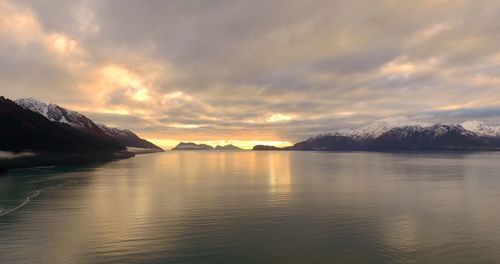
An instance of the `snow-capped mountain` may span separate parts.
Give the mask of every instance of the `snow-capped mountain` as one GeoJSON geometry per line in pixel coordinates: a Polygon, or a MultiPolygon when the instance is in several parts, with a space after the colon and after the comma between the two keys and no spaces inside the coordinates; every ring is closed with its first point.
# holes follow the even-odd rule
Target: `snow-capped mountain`
{"type": "Polygon", "coordinates": [[[481,121],[474,120],[472,121],[467,121],[461,124],[462,127],[470,131],[482,136],[495,137],[500,137],[500,126],[489,126],[485,124],[485,123],[481,121]]]}
{"type": "Polygon", "coordinates": [[[136,135],[134,133],[129,130],[109,127],[103,124],[97,124],[99,128],[107,134],[109,135],[118,136],[127,136],[132,134],[136,135]]]}
{"type": "Polygon", "coordinates": [[[28,153],[21,155],[14,155],[17,157],[6,159],[0,159],[0,172],[4,172],[8,169],[38,166],[45,166],[79,164],[100,161],[108,161],[120,158],[128,158],[134,156],[129,152],[125,152],[126,148],[108,136],[82,132],[72,126],[58,122],[51,121],[39,113],[22,107],[13,101],[1,96],[0,97],[0,150],[15,153],[28,153]]]}
{"type": "Polygon", "coordinates": [[[446,124],[438,123],[433,125],[428,123],[411,121],[406,118],[389,118],[375,121],[365,126],[355,129],[341,129],[329,135],[340,135],[350,137],[356,140],[360,141],[364,140],[375,139],[383,135],[389,131],[396,128],[400,128],[399,131],[404,134],[407,133],[426,130],[431,131],[434,136],[438,136],[453,130],[460,131],[463,135],[474,133],[480,136],[500,136],[500,127],[492,127],[487,125],[480,121],[468,121],[461,124],[446,124]]]}
{"type": "Polygon", "coordinates": [[[412,127],[412,129],[422,129],[420,128],[430,125],[426,123],[420,123],[408,120],[407,118],[389,118],[375,121],[368,125],[353,130],[349,131],[344,130],[343,134],[360,140],[377,138],[390,130],[394,128],[401,127],[412,127]]]}
{"type": "MultiPolygon", "coordinates": [[[[17,152],[26,151],[31,151],[45,153],[49,153],[84,154],[92,156],[111,153],[124,150],[126,148],[108,137],[104,137],[88,133],[84,133],[70,126],[64,125],[58,122],[51,121],[36,112],[24,108],[12,101],[3,97],[0,97],[0,131],[0,150],[17,152]]],[[[63,156],[61,160],[67,159],[63,156]]]]}
{"type": "Polygon", "coordinates": [[[14,102],[26,110],[30,110],[38,113],[45,117],[51,121],[66,124],[82,132],[99,136],[105,139],[122,145],[126,147],[150,149],[153,150],[163,150],[152,143],[140,138],[136,134],[129,130],[124,130],[116,128],[111,128],[104,125],[99,125],[80,113],[61,107],[55,104],[45,103],[32,98],[25,98],[16,100],[14,102]]]}
{"type": "Polygon", "coordinates": [[[51,121],[67,124],[77,129],[94,134],[103,136],[105,135],[101,129],[91,120],[85,116],[77,112],[66,109],[55,104],[48,104],[37,100],[32,98],[21,98],[23,99],[14,100],[17,104],[25,109],[33,111],[38,113],[44,116],[51,121]]]}
{"type": "Polygon", "coordinates": [[[337,131],[331,134],[313,137],[284,149],[289,150],[389,150],[397,151],[402,150],[500,150],[500,138],[499,134],[495,134],[495,128],[489,127],[483,124],[482,126],[472,126],[473,123],[465,123],[463,124],[471,130],[465,129],[461,124],[442,124],[440,123],[432,125],[421,123],[409,122],[403,119],[395,120],[386,120],[378,121],[358,129],[344,130],[337,131]]]}
{"type": "Polygon", "coordinates": [[[98,124],[99,128],[105,133],[123,145],[129,148],[135,148],[148,149],[152,151],[154,150],[159,151],[163,151],[163,149],[148,141],[141,138],[131,131],[125,129],[111,128],[106,126],[102,124],[98,124]]]}

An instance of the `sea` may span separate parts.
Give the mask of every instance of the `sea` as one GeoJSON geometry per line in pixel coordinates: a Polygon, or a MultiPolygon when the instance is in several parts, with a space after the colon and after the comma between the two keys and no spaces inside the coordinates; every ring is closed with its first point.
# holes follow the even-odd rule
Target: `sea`
{"type": "Polygon", "coordinates": [[[0,264],[37,263],[271,263],[500,263],[500,152],[434,152],[388,153],[366,152],[167,151],[163,153],[139,155],[134,158],[105,163],[74,166],[48,167],[13,170],[0,178],[0,264]]]}

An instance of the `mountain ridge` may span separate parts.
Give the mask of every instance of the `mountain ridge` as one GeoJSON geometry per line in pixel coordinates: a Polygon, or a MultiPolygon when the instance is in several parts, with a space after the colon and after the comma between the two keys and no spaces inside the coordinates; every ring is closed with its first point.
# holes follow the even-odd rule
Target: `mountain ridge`
{"type": "Polygon", "coordinates": [[[222,145],[218,145],[215,147],[205,144],[197,144],[193,142],[180,142],[171,150],[214,150],[221,151],[238,150],[242,150],[242,149],[234,145],[230,144],[221,146],[222,145]]]}
{"type": "Polygon", "coordinates": [[[216,150],[242,150],[242,149],[232,144],[227,144],[229,145],[218,145],[213,149],[216,150]]]}
{"type": "Polygon", "coordinates": [[[10,99],[0,96],[0,141],[0,150],[6,152],[11,153],[14,158],[6,159],[0,159],[0,171],[4,172],[6,169],[38,166],[55,165],[76,164],[90,162],[112,160],[118,158],[125,158],[133,156],[132,154],[127,152],[124,146],[112,140],[93,134],[80,131],[67,124],[51,121],[39,113],[23,108],[10,99]],[[18,155],[15,153],[26,153],[30,155],[18,155]]]}
{"type": "Polygon", "coordinates": [[[162,148],[146,140],[139,137],[138,135],[131,131],[126,129],[112,128],[107,126],[103,124],[97,124],[100,129],[106,134],[116,140],[116,141],[130,149],[131,148],[137,148],[148,149],[154,152],[160,152],[164,151],[162,148]]]}
{"type": "Polygon", "coordinates": [[[500,150],[500,133],[496,133],[495,127],[490,127],[479,121],[470,121],[464,123],[466,127],[478,128],[473,131],[466,129],[460,124],[447,124],[439,123],[431,125],[427,124],[409,123],[405,123],[397,122],[393,124],[383,121],[377,121],[369,125],[356,129],[337,131],[330,134],[316,136],[297,143],[292,146],[283,148],[278,148],[270,146],[255,146],[253,150],[324,150],[331,151],[340,150],[351,151],[351,150],[380,151],[435,150],[433,151],[448,150],[500,150]]]}
{"type": "MultiPolygon", "coordinates": [[[[50,103],[46,103],[32,98],[23,98],[13,101],[25,109],[38,113],[45,117],[49,120],[55,122],[66,124],[78,130],[105,138],[109,140],[113,140],[122,145],[129,148],[139,148],[148,149],[152,152],[159,151],[163,151],[163,149],[148,141],[141,138],[131,131],[126,129],[112,128],[105,125],[96,123],[84,115],[72,110],[67,109],[58,105],[50,103]]],[[[142,150],[141,153],[145,153],[142,150]]]]}
{"type": "Polygon", "coordinates": [[[197,144],[193,142],[180,142],[171,150],[211,150],[215,149],[211,146],[206,144],[197,144]]]}
{"type": "Polygon", "coordinates": [[[55,104],[49,103],[45,103],[41,101],[31,98],[23,98],[14,100],[14,102],[25,109],[33,111],[38,113],[50,120],[55,122],[67,124],[77,129],[93,134],[104,136],[105,134],[92,120],[83,115],[79,113],[65,108],[55,104]]]}

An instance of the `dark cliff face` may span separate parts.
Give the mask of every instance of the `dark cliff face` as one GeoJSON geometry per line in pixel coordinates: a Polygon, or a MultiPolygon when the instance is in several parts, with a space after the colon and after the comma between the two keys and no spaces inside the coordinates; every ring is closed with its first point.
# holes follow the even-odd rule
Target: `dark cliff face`
{"type": "Polygon", "coordinates": [[[101,153],[121,151],[125,149],[122,145],[108,137],[80,131],[66,124],[54,122],[35,112],[23,108],[12,101],[0,96],[0,150],[11,151],[15,152],[28,150],[38,152],[90,153],[101,153]]]}

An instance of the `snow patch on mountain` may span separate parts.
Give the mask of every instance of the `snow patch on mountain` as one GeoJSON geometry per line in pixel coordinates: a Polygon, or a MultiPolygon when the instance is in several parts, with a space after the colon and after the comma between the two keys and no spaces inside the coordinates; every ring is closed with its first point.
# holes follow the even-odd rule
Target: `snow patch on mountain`
{"type": "Polygon", "coordinates": [[[342,136],[349,137],[355,140],[360,141],[374,139],[379,137],[394,129],[398,129],[393,136],[405,137],[404,136],[417,131],[427,131],[427,133],[431,133],[433,137],[438,137],[450,132],[450,130],[463,135],[472,136],[477,136],[500,137],[500,126],[487,126],[484,122],[475,120],[473,121],[468,121],[461,124],[449,124],[441,123],[433,124],[411,120],[405,117],[398,117],[394,118],[390,118],[377,120],[365,126],[355,129],[342,129],[338,130],[333,133],[310,138],[309,140],[314,140],[319,137],[326,136],[342,136]]]}
{"type": "Polygon", "coordinates": [[[459,124],[445,124],[439,123],[434,125],[427,128],[430,132],[431,131],[434,137],[438,137],[446,134],[452,131],[462,135],[472,137],[477,135],[477,134],[473,132],[466,129],[459,124]]]}
{"type": "Polygon", "coordinates": [[[76,128],[91,128],[96,126],[91,120],[77,112],[72,111],[59,106],[54,104],[48,104],[37,100],[32,98],[24,98],[16,100],[15,99],[15,103],[24,108],[38,113],[44,116],[48,119],[56,122],[65,123],[76,128]]]}
{"type": "Polygon", "coordinates": [[[481,136],[496,137],[500,136],[500,126],[490,126],[485,124],[484,122],[476,120],[471,120],[473,121],[467,121],[461,124],[462,127],[481,136]]]}
{"type": "Polygon", "coordinates": [[[130,148],[129,151],[137,154],[163,151],[164,150],[150,142],[146,140],[141,138],[130,130],[110,127],[102,124],[97,124],[98,127],[107,135],[113,138],[120,143],[128,148],[130,148]],[[135,149],[142,149],[139,151],[135,149]]]}
{"type": "Polygon", "coordinates": [[[108,135],[113,136],[128,136],[135,135],[132,131],[124,129],[121,129],[109,127],[103,124],[97,124],[98,127],[108,135]]]}
{"type": "Polygon", "coordinates": [[[336,134],[352,137],[359,140],[364,139],[371,139],[379,137],[390,130],[396,128],[408,127],[412,127],[415,129],[419,129],[430,125],[426,123],[416,122],[411,120],[405,117],[398,117],[396,118],[390,118],[378,120],[371,123],[365,126],[355,129],[344,129],[336,131],[336,134]]]}

